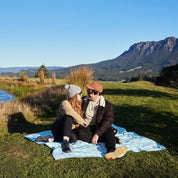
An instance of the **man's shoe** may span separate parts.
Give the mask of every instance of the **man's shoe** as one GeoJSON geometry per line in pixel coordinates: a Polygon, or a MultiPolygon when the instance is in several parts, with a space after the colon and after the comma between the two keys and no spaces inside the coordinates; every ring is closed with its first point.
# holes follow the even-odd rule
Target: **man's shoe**
{"type": "Polygon", "coordinates": [[[110,152],[106,154],[105,153],[105,158],[108,159],[114,159],[123,157],[126,153],[127,152],[127,148],[125,146],[121,146],[117,148],[114,152],[110,152]]]}
{"type": "Polygon", "coordinates": [[[70,143],[66,140],[64,140],[62,146],[62,151],[66,153],[70,153],[71,151],[69,144],[70,143]]]}

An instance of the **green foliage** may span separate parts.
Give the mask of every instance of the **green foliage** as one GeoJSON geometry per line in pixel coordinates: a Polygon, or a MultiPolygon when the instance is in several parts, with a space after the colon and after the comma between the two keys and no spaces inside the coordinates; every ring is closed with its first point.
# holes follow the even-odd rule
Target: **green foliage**
{"type": "Polygon", "coordinates": [[[45,65],[41,65],[35,74],[35,78],[39,78],[40,74],[40,71],[44,71],[44,78],[49,78],[50,76],[50,72],[46,67],[45,65]]]}
{"type": "Polygon", "coordinates": [[[139,81],[147,81],[155,83],[156,81],[156,76],[154,76],[147,74],[140,74],[137,76],[132,76],[132,79],[131,77],[130,82],[139,81]]]}
{"type": "Polygon", "coordinates": [[[178,90],[178,64],[174,66],[170,66],[162,69],[159,77],[157,77],[157,79],[156,84],[159,85],[163,86],[177,88],[178,90]]]}

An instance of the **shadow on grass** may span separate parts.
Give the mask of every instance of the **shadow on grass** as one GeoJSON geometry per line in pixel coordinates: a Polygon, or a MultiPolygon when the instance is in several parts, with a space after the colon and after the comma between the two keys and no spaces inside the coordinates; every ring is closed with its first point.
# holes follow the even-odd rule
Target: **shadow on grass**
{"type": "Polygon", "coordinates": [[[40,124],[36,124],[28,122],[24,116],[22,112],[18,112],[18,113],[13,114],[9,116],[9,120],[7,126],[8,124],[8,132],[11,133],[17,133],[15,132],[22,133],[26,133],[30,134],[31,133],[38,132],[46,130],[50,130],[51,128],[51,124],[44,125],[40,124]]]}
{"type": "Polygon", "coordinates": [[[152,139],[165,146],[169,149],[170,148],[174,153],[174,151],[178,152],[177,145],[178,147],[178,129],[176,119],[177,121],[177,117],[171,113],[161,112],[163,113],[155,112],[145,107],[139,106],[114,106],[115,124],[119,126],[123,127],[128,131],[133,131],[140,135],[151,138],[152,139]]]}
{"type": "MultiPolygon", "coordinates": [[[[48,88],[44,88],[44,89],[37,92],[22,99],[21,98],[21,102],[30,105],[36,117],[40,118],[40,121],[47,121],[47,123],[51,122],[50,121],[50,118],[52,118],[51,123],[52,123],[54,119],[56,116],[56,111],[60,104],[65,98],[66,100],[66,94],[64,91],[64,87],[60,85],[61,86],[53,86],[48,88]]],[[[51,124],[43,124],[38,124],[30,123],[28,118],[25,118],[23,111],[21,112],[17,112],[10,115],[9,114],[8,127],[8,132],[11,133],[19,132],[20,133],[30,133],[42,131],[51,129],[51,124]]]]}
{"type": "Polygon", "coordinates": [[[168,97],[171,99],[178,99],[178,97],[172,95],[167,93],[158,91],[154,91],[142,89],[130,89],[126,90],[120,89],[104,89],[103,93],[107,95],[121,95],[136,96],[155,97],[153,98],[168,97]]]}

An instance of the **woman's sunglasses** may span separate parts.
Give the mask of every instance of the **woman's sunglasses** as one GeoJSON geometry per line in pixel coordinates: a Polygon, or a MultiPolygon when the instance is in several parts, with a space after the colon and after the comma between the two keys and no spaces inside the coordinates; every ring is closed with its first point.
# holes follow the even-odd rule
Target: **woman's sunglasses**
{"type": "Polygon", "coordinates": [[[99,92],[95,90],[88,89],[87,92],[88,94],[92,94],[97,95],[99,92]]]}

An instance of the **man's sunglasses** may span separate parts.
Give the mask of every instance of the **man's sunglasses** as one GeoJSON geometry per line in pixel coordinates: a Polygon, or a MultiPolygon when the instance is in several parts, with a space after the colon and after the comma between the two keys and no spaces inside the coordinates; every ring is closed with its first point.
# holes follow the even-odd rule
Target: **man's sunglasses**
{"type": "Polygon", "coordinates": [[[88,89],[87,92],[88,94],[92,94],[97,95],[99,92],[95,90],[88,89]]]}

